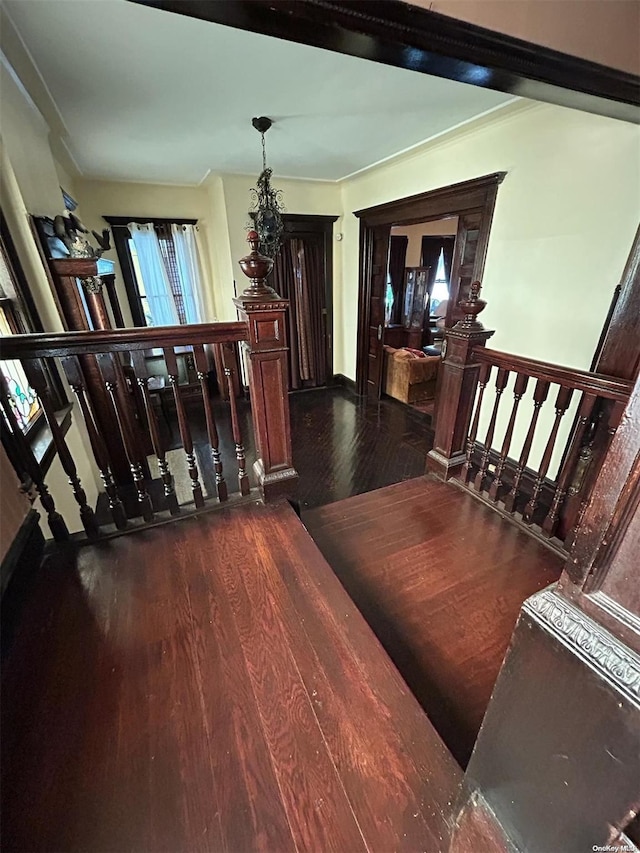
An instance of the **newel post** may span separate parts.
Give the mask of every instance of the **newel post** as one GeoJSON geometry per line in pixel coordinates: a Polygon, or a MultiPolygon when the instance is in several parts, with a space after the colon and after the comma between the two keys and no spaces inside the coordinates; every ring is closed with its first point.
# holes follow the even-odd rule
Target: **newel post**
{"type": "Polygon", "coordinates": [[[258,252],[259,238],[257,232],[249,231],[247,239],[253,251],[240,261],[240,267],[252,283],[234,302],[240,313],[241,319],[247,322],[249,338],[249,375],[252,410],[258,458],[253,467],[263,499],[267,501],[290,495],[296,487],[298,475],[293,465],[292,457],[288,387],[288,351],[286,327],[286,316],[289,303],[264,282],[273,265],[273,261],[258,252]]]}
{"type": "Polygon", "coordinates": [[[494,334],[494,330],[486,330],[476,317],[485,308],[486,302],[479,298],[480,282],[474,282],[471,286],[469,298],[458,303],[465,313],[465,317],[445,333],[439,388],[433,449],[427,454],[426,470],[445,480],[449,479],[456,475],[465,462],[466,439],[468,434],[478,377],[479,365],[473,361],[473,347],[486,345],[486,341],[494,334]]]}

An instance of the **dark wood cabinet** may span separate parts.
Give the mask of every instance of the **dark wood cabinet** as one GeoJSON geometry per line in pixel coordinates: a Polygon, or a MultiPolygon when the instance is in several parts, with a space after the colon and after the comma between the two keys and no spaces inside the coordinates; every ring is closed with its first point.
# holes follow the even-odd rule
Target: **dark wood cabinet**
{"type": "Polygon", "coordinates": [[[407,329],[423,329],[425,314],[428,310],[429,300],[428,284],[430,267],[406,267],[405,272],[405,281],[402,312],[402,326],[407,329]]]}

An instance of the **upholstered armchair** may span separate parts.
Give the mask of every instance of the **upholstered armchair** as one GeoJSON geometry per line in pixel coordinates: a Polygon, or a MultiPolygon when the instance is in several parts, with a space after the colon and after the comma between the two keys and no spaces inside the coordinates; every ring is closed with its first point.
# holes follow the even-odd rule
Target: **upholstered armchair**
{"type": "Polygon", "coordinates": [[[413,403],[433,399],[435,395],[438,368],[441,360],[440,356],[429,356],[421,357],[409,351],[385,346],[383,387],[386,394],[404,403],[413,403]]]}

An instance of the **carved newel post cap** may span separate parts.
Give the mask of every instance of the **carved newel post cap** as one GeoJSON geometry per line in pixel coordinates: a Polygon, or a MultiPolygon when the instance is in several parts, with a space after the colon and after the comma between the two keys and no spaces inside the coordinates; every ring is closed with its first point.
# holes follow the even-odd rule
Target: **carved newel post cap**
{"type": "Polygon", "coordinates": [[[471,284],[469,295],[467,299],[459,301],[458,306],[465,312],[465,317],[454,326],[455,329],[464,330],[483,330],[484,326],[477,320],[477,316],[483,311],[486,306],[486,301],[479,298],[479,294],[481,289],[481,284],[478,280],[471,284]]]}
{"type": "Polygon", "coordinates": [[[273,268],[273,260],[259,253],[259,234],[253,229],[247,233],[247,240],[251,248],[250,254],[240,259],[239,263],[243,273],[250,279],[251,285],[241,293],[241,299],[276,299],[280,298],[273,288],[266,284],[265,280],[273,268]]]}

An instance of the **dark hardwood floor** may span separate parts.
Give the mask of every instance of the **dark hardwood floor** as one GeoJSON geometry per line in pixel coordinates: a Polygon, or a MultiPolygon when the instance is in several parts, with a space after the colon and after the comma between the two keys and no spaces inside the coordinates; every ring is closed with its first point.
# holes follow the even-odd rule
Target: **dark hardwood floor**
{"type": "Polygon", "coordinates": [[[351,498],[303,513],[303,520],[318,546],[407,682],[450,750],[463,767],[468,761],[521,606],[525,598],[559,578],[563,560],[468,493],[451,484],[424,477],[351,498]]]}
{"type": "MultiPolygon", "coordinates": [[[[300,476],[295,498],[302,510],[311,508],[422,475],[425,469],[425,458],[432,445],[431,416],[387,397],[376,403],[360,398],[344,387],[335,386],[316,390],[296,392],[290,395],[291,422],[294,463],[300,476]]],[[[188,413],[202,485],[206,496],[215,497],[215,479],[202,408],[196,403],[189,406],[188,413]]],[[[220,437],[220,447],[224,472],[230,495],[238,491],[237,464],[228,411],[228,404],[216,399],[214,406],[220,437]]],[[[185,482],[184,494],[190,493],[184,455],[177,450],[181,447],[175,411],[169,411],[168,423],[161,417],[159,423],[165,445],[175,451],[170,461],[172,474],[185,482]]],[[[250,479],[253,487],[254,481],[251,466],[256,457],[249,402],[239,399],[238,406],[250,479]]],[[[133,487],[121,492],[130,517],[138,512],[137,495],[133,487]]],[[[105,495],[97,506],[100,523],[109,523],[108,505],[105,495]]],[[[162,484],[157,480],[149,490],[156,505],[161,506],[162,484]]]]}
{"type": "Polygon", "coordinates": [[[2,848],[6,851],[134,851],[225,851],[229,853],[303,851],[428,851],[446,851],[452,808],[461,777],[459,768],[290,507],[252,505],[227,509],[76,549],[71,546],[47,562],[34,580],[2,672],[2,848]]]}

